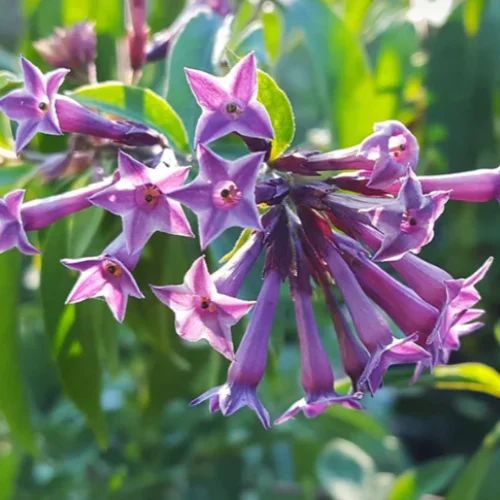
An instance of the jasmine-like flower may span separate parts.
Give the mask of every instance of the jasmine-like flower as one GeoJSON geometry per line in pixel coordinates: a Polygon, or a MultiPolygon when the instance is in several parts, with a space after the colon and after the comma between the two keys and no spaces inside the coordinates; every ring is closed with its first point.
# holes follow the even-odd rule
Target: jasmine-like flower
{"type": "Polygon", "coordinates": [[[202,115],[198,122],[196,130],[195,144],[206,144],[232,132],[236,132],[242,135],[257,138],[272,139],[274,135],[273,128],[266,108],[256,99],[258,90],[256,61],[254,53],[251,53],[236,64],[225,77],[216,77],[204,72],[192,69],[185,69],[189,84],[198,103],[203,109],[202,115]]]}
{"type": "Polygon", "coordinates": [[[198,218],[201,246],[203,250],[215,239],[227,229],[231,227],[238,227],[258,230],[262,229],[259,214],[255,200],[255,188],[257,175],[263,160],[263,153],[252,153],[233,162],[225,160],[203,146],[198,147],[198,158],[200,165],[199,174],[193,182],[175,191],[168,193],[171,198],[179,201],[195,212],[198,218]]]}
{"type": "Polygon", "coordinates": [[[82,188],[45,198],[33,200],[23,203],[25,190],[17,190],[7,194],[0,202],[0,253],[15,247],[25,254],[39,253],[39,250],[29,243],[26,232],[42,229],[67,216],[75,213],[91,206],[89,197],[112,184],[115,179],[113,175],[101,181],[82,188]]]}
{"type": "Polygon", "coordinates": [[[19,249],[22,253],[30,255],[39,253],[39,250],[30,243],[28,239],[22,222],[21,209],[25,192],[24,190],[17,190],[7,194],[4,198],[0,199],[0,253],[4,252],[15,247],[19,249]]]}
{"type": "Polygon", "coordinates": [[[37,67],[21,56],[21,64],[24,75],[24,88],[12,91],[0,99],[0,109],[11,119],[19,123],[15,144],[17,155],[38,132],[55,135],[67,132],[89,135],[133,146],[151,146],[159,144],[166,145],[164,137],[142,125],[128,122],[119,122],[105,118],[92,112],[69,97],[59,95],[57,92],[69,70],[65,69],[58,69],[44,75],[37,67]]]}
{"type": "Polygon", "coordinates": [[[194,236],[180,204],[169,196],[170,192],[180,187],[184,183],[190,168],[168,167],[161,162],[154,168],[149,168],[120,150],[118,159],[120,180],[107,189],[100,192],[90,198],[90,202],[105,209],[114,214],[121,216],[123,223],[123,230],[128,250],[132,254],[139,252],[147,242],[154,232],[159,231],[177,235],[194,236]]]}
{"type": "Polygon", "coordinates": [[[55,105],[55,96],[69,70],[65,69],[58,69],[43,75],[40,70],[29,61],[21,56],[21,64],[24,81],[24,88],[12,91],[0,99],[0,109],[10,118],[19,122],[15,143],[16,154],[18,154],[38,132],[54,135],[58,135],[62,133],[55,105]]]}
{"type": "Polygon", "coordinates": [[[420,184],[412,169],[407,169],[407,175],[396,199],[386,202],[382,201],[376,207],[362,210],[370,214],[372,223],[384,236],[382,244],[373,258],[380,261],[397,260],[410,251],[418,253],[422,247],[431,241],[434,235],[434,223],[443,212],[445,204],[449,198],[449,192],[439,191],[424,195],[420,184]]]}
{"type": "Polygon", "coordinates": [[[183,285],[157,286],[151,286],[155,295],[175,313],[175,322],[176,330],[180,337],[189,341],[207,340],[212,347],[230,360],[234,360],[234,352],[230,328],[251,310],[255,302],[241,300],[219,292],[216,287],[206,265],[204,257],[200,257],[194,263],[186,275],[183,285]]]}
{"type": "Polygon", "coordinates": [[[144,297],[131,273],[140,258],[140,254],[130,255],[126,249],[124,238],[121,234],[99,256],[77,259],[64,259],[60,262],[68,268],[81,272],[80,276],[69,295],[66,304],[77,303],[92,298],[103,297],[107,303],[116,320],[121,323],[124,319],[129,295],[138,299],[144,297]]]}
{"type": "Polygon", "coordinates": [[[266,429],[270,428],[270,421],[269,414],[260,401],[256,393],[257,388],[264,376],[267,362],[268,347],[272,324],[278,302],[281,280],[279,273],[275,270],[269,270],[264,277],[263,284],[249,324],[236,354],[236,360],[232,362],[228,372],[228,379],[224,385],[211,389],[191,402],[191,405],[197,405],[209,399],[210,411],[214,412],[219,410],[227,417],[246,405],[255,412],[266,429]]]}

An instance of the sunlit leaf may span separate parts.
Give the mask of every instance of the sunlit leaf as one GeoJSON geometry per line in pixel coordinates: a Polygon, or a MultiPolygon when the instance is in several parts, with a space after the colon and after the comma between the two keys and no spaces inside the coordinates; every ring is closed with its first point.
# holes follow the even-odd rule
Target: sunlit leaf
{"type": "Polygon", "coordinates": [[[6,441],[0,449],[0,500],[12,500],[14,497],[16,483],[19,472],[22,457],[20,451],[6,441]]]}
{"type": "Polygon", "coordinates": [[[128,86],[118,82],[109,82],[100,84],[81,87],[70,94],[72,98],[84,105],[133,121],[147,125],[169,138],[178,149],[184,152],[189,152],[188,140],[185,128],[181,120],[170,104],[149,89],[128,86]]]}
{"type": "Polygon", "coordinates": [[[270,2],[265,2],[262,9],[261,19],[262,21],[265,45],[271,62],[275,65],[279,59],[281,48],[283,25],[283,19],[278,9],[270,2]]]}
{"type": "Polygon", "coordinates": [[[465,0],[464,17],[464,24],[466,32],[470,36],[474,36],[478,33],[480,26],[482,14],[485,6],[485,0],[465,0]]]}
{"type": "Polygon", "coordinates": [[[267,74],[259,70],[258,73],[258,100],[265,106],[269,113],[273,127],[275,136],[272,142],[271,160],[279,157],[291,143],[293,139],[295,131],[295,124],[293,112],[289,99],[272,78],[267,74]]]}

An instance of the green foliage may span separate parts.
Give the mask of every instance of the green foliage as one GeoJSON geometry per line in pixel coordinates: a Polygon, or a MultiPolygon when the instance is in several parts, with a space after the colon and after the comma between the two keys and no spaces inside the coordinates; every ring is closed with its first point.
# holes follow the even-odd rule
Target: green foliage
{"type": "Polygon", "coordinates": [[[111,82],[101,84],[85,86],[78,89],[71,93],[71,96],[82,104],[129,120],[145,124],[163,134],[173,142],[173,146],[184,153],[189,151],[188,139],[183,122],[172,108],[169,103],[150,90],[128,86],[118,82],[111,82]]]}

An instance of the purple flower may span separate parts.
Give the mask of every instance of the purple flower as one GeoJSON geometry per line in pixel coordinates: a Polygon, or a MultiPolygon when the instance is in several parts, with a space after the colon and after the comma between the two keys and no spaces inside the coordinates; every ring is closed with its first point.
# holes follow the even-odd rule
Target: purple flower
{"type": "Polygon", "coordinates": [[[198,218],[201,246],[204,250],[208,245],[228,228],[237,227],[261,230],[262,228],[255,199],[255,190],[256,180],[263,158],[263,153],[253,153],[245,156],[233,162],[226,161],[205,147],[200,145],[198,149],[198,157],[200,164],[200,170],[196,179],[191,183],[169,194],[170,197],[181,202],[195,212],[198,218]]]}
{"type": "Polygon", "coordinates": [[[119,167],[120,179],[115,184],[93,196],[90,200],[93,204],[101,207],[116,215],[120,215],[123,221],[123,230],[128,250],[132,254],[141,250],[155,231],[159,231],[184,236],[193,236],[187,219],[179,203],[169,197],[169,192],[177,188],[183,184],[189,172],[189,168],[171,168],[160,162],[155,168],[149,168],[121,151],[119,151],[119,167]]]}
{"type": "Polygon", "coordinates": [[[95,79],[95,68],[94,64],[96,57],[96,49],[97,43],[95,29],[95,23],[86,21],[79,23],[75,23],[72,27],[66,28],[57,27],[52,35],[46,38],[40,39],[32,44],[42,58],[54,68],[66,68],[70,69],[70,76],[79,81],[92,83],[95,79]]]}
{"type": "Polygon", "coordinates": [[[205,144],[233,132],[246,136],[270,139],[274,137],[272,125],[267,111],[263,105],[256,100],[258,90],[256,60],[253,52],[236,64],[225,77],[216,77],[201,71],[190,69],[185,70],[189,84],[198,103],[202,107],[203,112],[198,122],[196,131],[195,144],[205,144]]]}
{"type": "Polygon", "coordinates": [[[23,89],[12,91],[0,99],[0,108],[10,119],[19,122],[16,138],[16,153],[18,154],[38,132],[56,135],[66,132],[76,133],[94,136],[132,146],[141,146],[166,145],[165,138],[157,133],[140,124],[113,121],[92,112],[72,99],[64,96],[58,95],[57,92],[69,70],[59,69],[43,75],[37,67],[22,57],[21,64],[23,69],[25,85],[23,89]]]}
{"type": "Polygon", "coordinates": [[[382,244],[373,258],[380,261],[397,260],[410,251],[418,253],[422,247],[431,241],[434,235],[434,223],[443,212],[445,204],[449,198],[449,192],[439,191],[424,195],[420,184],[412,169],[407,169],[408,173],[396,199],[388,202],[382,201],[377,207],[361,210],[370,214],[372,223],[384,236],[382,244]]]}
{"type": "Polygon", "coordinates": [[[230,360],[235,360],[230,328],[249,312],[255,302],[241,300],[230,296],[219,293],[208,271],[204,257],[200,257],[194,263],[186,275],[183,285],[159,286],[152,286],[153,291],[160,300],[174,311],[176,330],[180,337],[189,341],[197,341],[203,338],[207,340],[212,347],[230,360]]]}
{"type": "Polygon", "coordinates": [[[277,271],[271,270],[265,276],[261,290],[249,324],[236,354],[236,360],[232,362],[228,372],[228,380],[224,385],[213,388],[192,401],[190,405],[197,405],[204,401],[209,400],[210,408],[212,412],[219,410],[227,417],[246,405],[255,412],[266,429],[270,428],[269,414],[257,397],[256,390],[265,374],[270,333],[279,297],[281,279],[277,271]]]}
{"type": "Polygon", "coordinates": [[[29,241],[23,226],[21,212],[22,204],[25,192],[24,190],[17,190],[7,194],[4,198],[0,199],[0,253],[4,252],[12,248],[16,247],[25,254],[31,255],[39,253],[39,250],[32,245],[29,241]]]}
{"type": "Polygon", "coordinates": [[[24,77],[24,88],[12,91],[0,99],[0,109],[10,118],[19,122],[15,143],[16,155],[23,149],[38,132],[54,135],[58,135],[62,133],[55,107],[55,96],[69,70],[65,69],[58,69],[43,75],[39,69],[23,57],[21,57],[21,65],[24,77]]]}
{"type": "Polygon", "coordinates": [[[69,295],[66,304],[77,303],[92,298],[103,297],[107,303],[117,321],[123,322],[127,305],[128,297],[144,298],[131,273],[139,258],[139,254],[131,255],[126,251],[124,239],[121,235],[109,245],[100,256],[78,259],[64,259],[60,262],[68,268],[81,272],[80,276],[69,295]]]}
{"type": "Polygon", "coordinates": [[[380,188],[391,184],[398,179],[406,175],[409,167],[412,171],[416,171],[419,154],[419,148],[417,140],[405,126],[400,122],[393,120],[374,124],[374,133],[363,141],[359,148],[358,155],[366,159],[374,161],[372,173],[368,186],[372,188],[380,188]]]}
{"type": "Polygon", "coordinates": [[[371,357],[359,382],[361,388],[365,383],[372,394],[380,387],[382,376],[390,365],[403,363],[414,363],[429,358],[429,353],[414,342],[418,339],[418,335],[412,335],[401,341],[394,338],[386,321],[370,300],[363,290],[349,266],[343,259],[341,255],[334,245],[330,244],[326,256],[326,261],[338,287],[341,292],[354,324],[357,333],[361,341],[370,353],[371,357]],[[401,344],[406,347],[402,351],[401,344]]]}
{"type": "Polygon", "coordinates": [[[314,316],[311,300],[309,293],[299,291],[295,296],[295,311],[300,344],[302,384],[306,396],[293,404],[275,423],[280,424],[285,422],[292,418],[301,411],[309,418],[315,417],[326,410],[331,404],[338,404],[356,409],[362,408],[358,400],[363,395],[359,393],[354,395],[342,396],[333,391],[334,379],[330,361],[321,341],[314,316]]]}
{"type": "Polygon", "coordinates": [[[418,176],[424,193],[440,190],[450,191],[450,199],[471,202],[486,202],[495,199],[500,202],[500,167],[493,169],[480,169],[466,172],[429,176],[418,176]]]}

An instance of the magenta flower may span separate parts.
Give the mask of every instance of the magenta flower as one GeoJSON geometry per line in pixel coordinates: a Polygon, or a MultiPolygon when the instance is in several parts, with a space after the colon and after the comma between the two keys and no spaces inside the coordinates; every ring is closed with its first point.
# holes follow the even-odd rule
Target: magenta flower
{"type": "Polygon", "coordinates": [[[31,244],[28,239],[23,225],[21,211],[25,190],[17,190],[7,194],[4,198],[0,199],[0,253],[4,252],[12,248],[17,247],[22,253],[30,255],[40,253],[38,249],[31,244]]]}
{"type": "Polygon", "coordinates": [[[71,71],[70,76],[76,80],[91,83],[95,78],[95,68],[94,64],[96,57],[97,40],[95,30],[95,23],[85,21],[80,23],[76,23],[72,26],[68,28],[55,28],[54,33],[48,37],[37,41],[32,44],[42,58],[54,68],[67,68],[71,71]]]}
{"type": "Polygon", "coordinates": [[[183,184],[189,172],[189,168],[171,168],[160,162],[155,168],[149,168],[121,151],[119,151],[119,168],[120,178],[117,183],[91,197],[90,201],[114,214],[121,216],[123,223],[123,230],[128,250],[132,254],[136,253],[142,249],[154,232],[158,231],[176,235],[193,236],[189,223],[179,203],[169,197],[169,193],[183,184]]]}
{"type": "Polygon", "coordinates": [[[19,122],[15,143],[16,155],[22,150],[38,132],[54,135],[58,135],[62,133],[55,107],[55,96],[69,70],[65,69],[58,69],[43,75],[40,70],[29,61],[21,56],[21,65],[24,77],[24,88],[12,91],[0,99],[0,109],[10,118],[19,122]]]}
{"type": "Polygon", "coordinates": [[[424,195],[420,183],[412,170],[407,168],[407,176],[401,187],[397,198],[388,202],[381,201],[379,205],[369,209],[362,210],[371,216],[372,223],[384,236],[382,244],[373,258],[380,261],[397,260],[410,251],[418,253],[422,247],[431,241],[434,235],[434,223],[443,212],[445,204],[449,198],[449,192],[439,191],[424,195]]]}
{"type": "Polygon", "coordinates": [[[146,0],[128,0],[130,23],[130,27],[127,34],[129,49],[130,66],[134,72],[138,72],[143,66],[146,59],[146,45],[149,33],[149,29],[146,22],[146,10],[147,12],[146,0]]]}
{"type": "Polygon", "coordinates": [[[189,341],[207,340],[212,347],[230,360],[234,360],[234,351],[231,336],[231,327],[250,311],[255,302],[241,300],[230,296],[219,293],[209,273],[204,257],[200,257],[194,263],[186,275],[183,285],[159,286],[151,286],[155,295],[175,313],[175,322],[176,330],[180,337],[189,341]]]}
{"type": "Polygon", "coordinates": [[[338,404],[355,409],[361,409],[362,407],[358,400],[362,397],[362,393],[357,393],[353,395],[342,396],[333,391],[334,377],[330,361],[321,341],[315,319],[310,296],[308,292],[297,292],[295,296],[295,311],[300,344],[302,384],[305,392],[305,397],[296,402],[280,417],[276,420],[275,424],[281,424],[296,416],[301,410],[307,418],[312,418],[323,412],[331,405],[338,404]]]}
{"type": "Polygon", "coordinates": [[[272,139],[274,135],[273,128],[267,110],[256,98],[258,90],[256,60],[253,52],[236,64],[225,77],[216,77],[201,71],[190,69],[185,70],[189,84],[198,103],[202,107],[203,112],[198,122],[196,130],[195,145],[208,143],[233,132],[246,136],[268,139],[272,139]]]}
{"type": "Polygon", "coordinates": [[[416,139],[406,127],[400,122],[393,120],[382,122],[374,125],[374,133],[363,141],[360,146],[357,154],[365,159],[374,161],[371,177],[368,186],[372,188],[380,188],[391,184],[398,179],[407,175],[408,167],[413,171],[416,171],[419,154],[419,147],[416,139]]]}
{"type": "Polygon", "coordinates": [[[255,412],[266,429],[270,428],[270,421],[269,414],[260,401],[256,393],[256,389],[264,377],[267,360],[269,339],[273,320],[278,303],[281,280],[279,274],[271,269],[265,276],[259,296],[249,324],[236,354],[236,360],[231,363],[228,373],[228,379],[225,384],[211,389],[192,401],[190,405],[197,405],[209,399],[210,412],[221,410],[223,415],[229,416],[246,405],[255,412]]]}
{"type": "Polygon", "coordinates": [[[92,298],[103,297],[107,303],[117,321],[123,322],[129,295],[136,298],[144,298],[131,272],[138,262],[140,254],[131,255],[127,252],[123,235],[119,235],[104,251],[101,256],[77,259],[64,259],[60,262],[68,268],[81,272],[80,276],[69,295],[66,304],[77,303],[92,298]]]}
{"type": "Polygon", "coordinates": [[[228,228],[237,227],[261,230],[262,228],[255,199],[255,188],[257,175],[263,160],[263,153],[252,153],[232,162],[223,159],[205,147],[200,145],[198,149],[198,157],[200,164],[199,174],[193,182],[175,191],[169,193],[170,197],[181,202],[195,212],[198,218],[201,248],[205,249],[208,245],[228,228]]]}

